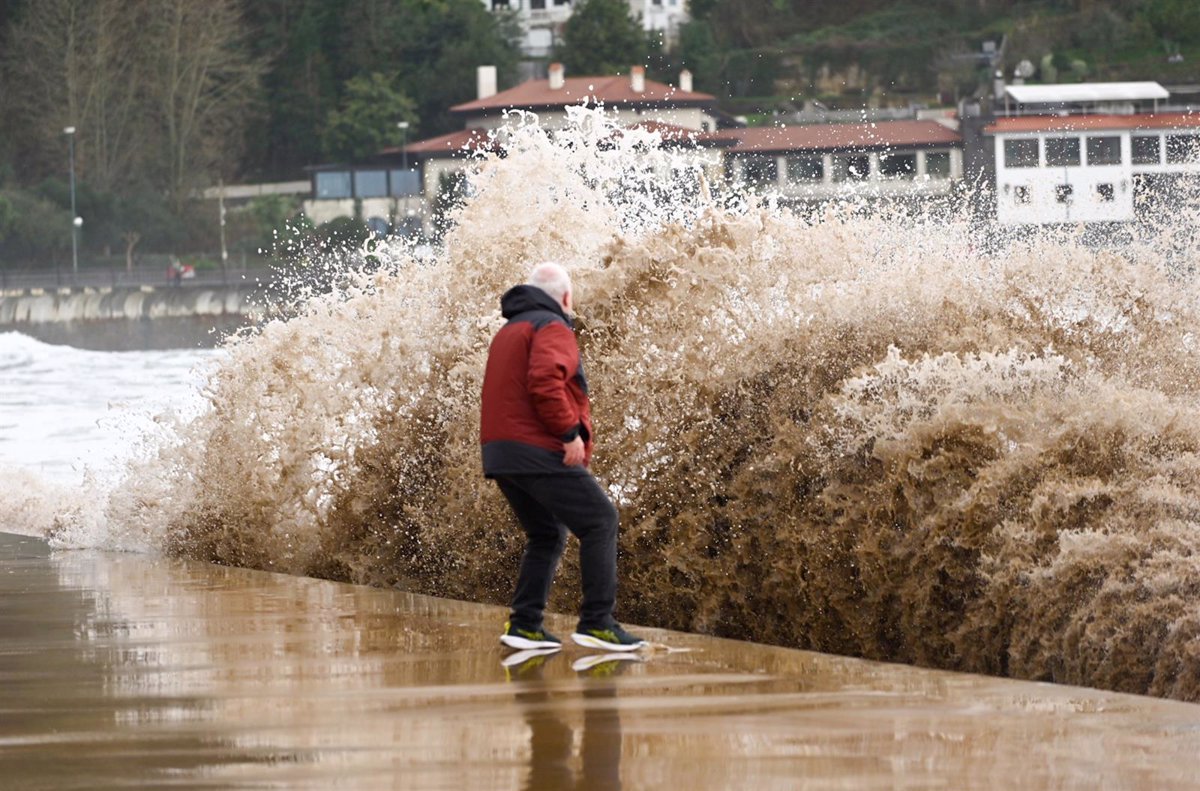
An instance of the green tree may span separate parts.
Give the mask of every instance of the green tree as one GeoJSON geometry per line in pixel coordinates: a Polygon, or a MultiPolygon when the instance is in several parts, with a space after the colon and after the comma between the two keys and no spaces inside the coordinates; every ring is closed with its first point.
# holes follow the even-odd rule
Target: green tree
{"type": "MultiPolygon", "coordinates": [[[[294,239],[295,228],[300,216],[299,200],[291,196],[277,195],[268,195],[253,199],[243,206],[231,209],[227,215],[227,231],[230,250],[253,254],[262,251],[272,252],[281,242],[285,244],[294,239]]],[[[311,229],[311,223],[305,230],[311,229]]]]}
{"type": "Polygon", "coordinates": [[[371,233],[361,219],[343,216],[335,218],[317,227],[314,232],[317,238],[321,240],[330,248],[359,249],[371,233]]]}
{"type": "Polygon", "coordinates": [[[71,245],[71,217],[69,211],[56,205],[51,201],[24,190],[9,190],[2,196],[11,205],[11,216],[9,230],[0,246],[4,258],[27,263],[37,267],[50,267],[71,245]]]}
{"type": "Polygon", "coordinates": [[[624,0],[583,0],[565,25],[562,44],[557,53],[568,74],[583,75],[606,75],[624,73],[633,65],[645,64],[651,50],[650,40],[637,20],[630,15],[630,5],[624,0]]]}
{"type": "Polygon", "coordinates": [[[269,63],[263,79],[264,111],[250,118],[250,131],[246,156],[246,170],[255,178],[270,180],[295,178],[302,167],[320,162],[323,155],[323,130],[330,112],[337,104],[340,85],[338,75],[344,56],[339,33],[350,0],[257,0],[245,3],[246,24],[256,32],[249,41],[256,57],[269,63]]]}
{"type": "Polygon", "coordinates": [[[261,64],[249,54],[240,0],[130,2],[126,0],[41,0],[29,4],[11,32],[3,57],[4,98],[17,157],[24,183],[35,183],[50,174],[62,174],[66,160],[65,127],[74,127],[77,171],[80,178],[105,193],[150,187],[166,195],[176,213],[182,211],[196,186],[236,169],[243,143],[245,123],[257,101],[261,64]]]}
{"type": "Polygon", "coordinates": [[[5,239],[12,224],[14,212],[11,201],[0,193],[0,243],[5,239]]]}
{"type": "Polygon", "coordinates": [[[699,90],[715,93],[722,92],[721,76],[725,54],[719,47],[709,22],[702,20],[697,20],[684,24],[680,29],[677,57],[681,65],[693,71],[695,87],[699,90]]]}
{"type": "Polygon", "coordinates": [[[187,0],[156,0],[148,17],[146,48],[148,68],[145,84],[150,110],[159,123],[159,136],[153,172],[158,184],[162,184],[176,214],[182,211],[196,187],[233,174],[243,147],[246,119],[258,100],[263,64],[250,54],[239,0],[208,0],[200,4],[187,0]]]}
{"type": "Polygon", "coordinates": [[[152,146],[148,108],[144,105],[146,26],[145,4],[108,0],[43,0],[29,4],[14,24],[4,48],[4,95],[10,120],[6,131],[27,184],[64,171],[67,147],[62,129],[75,126],[76,163],[79,174],[103,190],[127,186],[145,162],[145,154],[152,146]]]}
{"type": "Polygon", "coordinates": [[[1156,34],[1165,40],[1183,43],[1200,43],[1200,11],[1197,7],[1195,0],[1150,0],[1144,4],[1143,13],[1144,17],[1156,34]]]}
{"type": "Polygon", "coordinates": [[[347,81],[356,75],[378,72],[397,75],[404,92],[414,101],[422,135],[433,135],[461,128],[461,120],[449,112],[450,106],[475,99],[476,69],[479,65],[496,65],[502,86],[514,78],[519,53],[516,44],[519,31],[512,16],[492,14],[477,0],[359,0],[348,7],[342,22],[340,51],[345,56],[339,63],[339,77],[347,81]]]}
{"type": "Polygon", "coordinates": [[[348,82],[343,100],[340,106],[329,114],[324,133],[324,148],[326,156],[335,159],[358,160],[374,154],[386,146],[402,144],[406,135],[398,128],[397,122],[405,121],[416,127],[417,118],[413,101],[397,88],[394,80],[383,74],[376,72],[355,77],[348,82]]]}

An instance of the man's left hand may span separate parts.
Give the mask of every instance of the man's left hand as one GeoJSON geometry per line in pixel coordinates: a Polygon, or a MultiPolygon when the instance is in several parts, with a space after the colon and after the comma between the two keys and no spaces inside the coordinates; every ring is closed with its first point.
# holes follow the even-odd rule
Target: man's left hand
{"type": "Polygon", "coordinates": [[[583,438],[577,436],[574,440],[563,444],[564,452],[564,458],[563,463],[567,466],[582,466],[585,458],[585,448],[583,438]]]}

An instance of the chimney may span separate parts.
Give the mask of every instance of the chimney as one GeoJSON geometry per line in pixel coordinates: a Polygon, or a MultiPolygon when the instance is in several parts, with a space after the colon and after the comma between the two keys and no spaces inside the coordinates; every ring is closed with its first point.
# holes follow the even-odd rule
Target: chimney
{"type": "Polygon", "coordinates": [[[693,76],[691,71],[687,69],[680,71],[678,87],[681,92],[693,92],[693,76]]]}
{"type": "Polygon", "coordinates": [[[645,89],[645,67],[639,65],[631,67],[631,88],[634,93],[643,93],[645,89]]]}
{"type": "Polygon", "coordinates": [[[549,67],[549,88],[552,90],[559,90],[563,88],[565,84],[564,67],[562,63],[551,63],[549,67]]]}
{"type": "Polygon", "coordinates": [[[497,68],[493,65],[485,65],[477,67],[477,99],[485,99],[497,94],[497,68]]]}

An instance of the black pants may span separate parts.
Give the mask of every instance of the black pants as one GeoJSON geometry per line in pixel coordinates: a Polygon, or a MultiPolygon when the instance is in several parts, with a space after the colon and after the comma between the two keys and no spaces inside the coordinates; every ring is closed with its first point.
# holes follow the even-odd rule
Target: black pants
{"type": "Polygon", "coordinates": [[[580,610],[580,628],[604,628],[612,625],[616,591],[617,510],[592,475],[516,475],[495,478],[528,538],[511,607],[511,622],[527,628],[540,627],[553,578],[565,546],[567,529],[579,539],[583,599],[580,610]]]}

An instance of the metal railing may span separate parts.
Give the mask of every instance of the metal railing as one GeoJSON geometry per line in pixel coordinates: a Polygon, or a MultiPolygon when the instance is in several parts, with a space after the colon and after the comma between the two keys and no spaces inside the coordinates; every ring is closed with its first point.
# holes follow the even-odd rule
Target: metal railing
{"type": "Polygon", "coordinates": [[[253,285],[270,281],[273,277],[272,270],[262,267],[245,269],[239,268],[195,270],[191,277],[173,278],[166,267],[139,266],[127,271],[124,267],[82,269],[77,273],[62,269],[13,273],[0,268],[0,289],[6,292],[76,288],[161,287],[187,287],[227,285],[253,285]]]}

